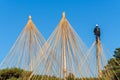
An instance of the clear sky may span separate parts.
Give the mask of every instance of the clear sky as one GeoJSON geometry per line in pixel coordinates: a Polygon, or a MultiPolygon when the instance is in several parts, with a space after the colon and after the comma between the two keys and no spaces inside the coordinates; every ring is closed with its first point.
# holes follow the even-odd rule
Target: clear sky
{"type": "Polygon", "coordinates": [[[61,15],[64,10],[66,12],[66,16],[68,20],[71,24],[80,37],[85,43],[88,47],[90,47],[94,41],[95,39],[93,32],[93,30],[96,24],[97,23],[101,29],[101,38],[102,44],[104,44],[107,49],[109,49],[110,52],[113,53],[114,49],[118,47],[120,47],[120,40],[119,36],[120,32],[120,0],[0,0],[0,63],[6,55],[7,55],[11,48],[14,43],[21,32],[25,26],[28,20],[28,16],[31,15],[32,17],[33,22],[34,22],[38,29],[42,34],[45,37],[46,41],[58,24],[61,18],[61,15]]]}

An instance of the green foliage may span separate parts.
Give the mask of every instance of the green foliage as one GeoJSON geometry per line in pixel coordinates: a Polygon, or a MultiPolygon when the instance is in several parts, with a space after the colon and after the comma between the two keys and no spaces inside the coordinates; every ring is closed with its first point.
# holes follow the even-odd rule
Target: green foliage
{"type": "Polygon", "coordinates": [[[38,80],[64,80],[59,78],[58,78],[54,76],[41,75],[33,75],[31,79],[31,80],[35,80],[36,77],[37,79],[38,80]]]}
{"type": "Polygon", "coordinates": [[[20,80],[21,78],[25,80],[25,78],[29,76],[30,74],[30,72],[25,71],[21,69],[16,68],[12,68],[12,69],[7,68],[7,69],[0,70],[0,80],[20,80]]]}
{"type": "Polygon", "coordinates": [[[67,80],[75,80],[75,78],[74,74],[70,73],[69,74],[67,78],[67,80]]]}
{"type": "Polygon", "coordinates": [[[116,58],[119,58],[120,60],[120,48],[115,48],[117,49],[113,52],[116,54],[112,55],[116,58]]]}
{"type": "MultiPolygon", "coordinates": [[[[0,80],[28,80],[29,76],[30,77],[31,74],[32,73],[21,69],[16,68],[8,69],[9,68],[1,70],[0,71],[0,80]]],[[[31,80],[35,80],[37,77],[37,80],[63,80],[63,79],[55,77],[55,76],[41,75],[33,75],[31,79],[31,80]]],[[[68,77],[65,79],[70,80],[104,80],[106,79],[94,78],[75,78],[74,74],[70,73],[69,73],[68,77]]]]}
{"type": "Polygon", "coordinates": [[[115,52],[114,50],[115,55],[114,53],[113,58],[112,58],[107,62],[109,63],[105,66],[105,70],[102,71],[104,72],[102,72],[104,77],[106,77],[110,80],[120,80],[120,48],[116,48],[115,52]]]}
{"type": "Polygon", "coordinates": [[[0,70],[0,78],[1,80],[5,80],[11,78],[11,77],[18,78],[20,77],[23,70],[17,69],[18,68],[14,68],[12,69],[6,69],[0,70]]]}

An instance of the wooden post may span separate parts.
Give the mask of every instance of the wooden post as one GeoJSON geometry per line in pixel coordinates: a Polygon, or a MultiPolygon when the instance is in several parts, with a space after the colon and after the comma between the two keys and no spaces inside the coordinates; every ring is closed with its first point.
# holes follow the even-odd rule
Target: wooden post
{"type": "Polygon", "coordinates": [[[96,56],[97,60],[98,72],[98,76],[101,77],[102,76],[101,65],[100,58],[101,50],[100,37],[100,27],[99,29],[98,24],[96,24],[96,26],[94,30],[94,33],[96,37],[96,56]]]}
{"type": "Polygon", "coordinates": [[[101,49],[99,36],[96,41],[96,54],[97,60],[98,72],[98,76],[101,77],[102,77],[101,65],[100,61],[100,57],[101,49]]]}

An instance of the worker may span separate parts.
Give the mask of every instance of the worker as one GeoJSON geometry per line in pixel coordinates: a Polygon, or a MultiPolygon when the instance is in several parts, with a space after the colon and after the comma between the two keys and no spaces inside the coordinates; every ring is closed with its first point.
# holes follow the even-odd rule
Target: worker
{"type": "Polygon", "coordinates": [[[94,29],[94,33],[96,36],[96,40],[97,42],[99,38],[100,40],[100,27],[99,29],[98,24],[96,24],[96,27],[94,29]]]}

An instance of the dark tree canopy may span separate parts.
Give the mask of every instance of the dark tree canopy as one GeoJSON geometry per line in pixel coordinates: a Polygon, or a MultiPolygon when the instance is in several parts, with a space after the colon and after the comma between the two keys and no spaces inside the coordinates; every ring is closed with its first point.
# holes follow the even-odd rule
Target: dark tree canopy
{"type": "Polygon", "coordinates": [[[119,58],[120,60],[120,48],[115,48],[117,49],[113,52],[115,53],[114,56],[115,58],[119,58]]]}
{"type": "Polygon", "coordinates": [[[105,70],[103,70],[103,75],[108,76],[109,73],[110,78],[113,80],[120,80],[120,48],[116,48],[114,52],[113,58],[112,58],[107,62],[109,63],[105,66],[105,70]]]}

